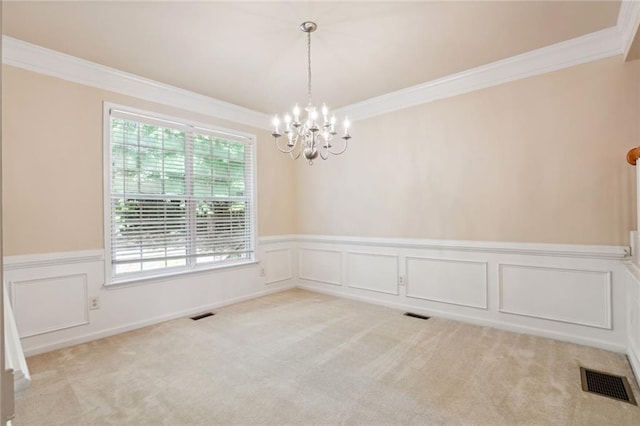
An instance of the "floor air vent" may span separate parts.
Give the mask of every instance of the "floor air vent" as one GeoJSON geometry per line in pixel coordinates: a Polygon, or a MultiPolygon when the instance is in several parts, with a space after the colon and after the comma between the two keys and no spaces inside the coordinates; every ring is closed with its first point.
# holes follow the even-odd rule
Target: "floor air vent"
{"type": "Polygon", "coordinates": [[[580,366],[582,389],[583,391],[597,394],[621,401],[627,402],[632,404],[637,405],[631,389],[628,382],[627,378],[622,376],[618,376],[594,370],[586,369],[580,366]]]}
{"type": "Polygon", "coordinates": [[[405,316],[416,318],[426,320],[430,319],[430,317],[428,316],[424,316],[419,314],[408,312],[404,313],[405,316]]]}
{"type": "Polygon", "coordinates": [[[205,318],[210,317],[215,315],[215,314],[211,312],[209,312],[201,314],[194,316],[190,318],[195,321],[205,318]]]}

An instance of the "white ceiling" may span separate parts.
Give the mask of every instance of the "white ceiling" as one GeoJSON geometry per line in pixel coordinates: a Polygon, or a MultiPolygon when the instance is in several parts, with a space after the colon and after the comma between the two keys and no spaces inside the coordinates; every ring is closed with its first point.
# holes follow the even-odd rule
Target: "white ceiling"
{"type": "Polygon", "coordinates": [[[606,28],[615,27],[620,1],[568,1],[376,2],[123,2],[19,2],[5,1],[3,8],[3,31],[6,35],[131,73],[266,113],[285,111],[294,101],[303,104],[306,99],[306,39],[298,25],[305,20],[317,21],[319,27],[312,37],[313,82],[315,103],[324,101],[332,107],[340,107],[606,28]]]}

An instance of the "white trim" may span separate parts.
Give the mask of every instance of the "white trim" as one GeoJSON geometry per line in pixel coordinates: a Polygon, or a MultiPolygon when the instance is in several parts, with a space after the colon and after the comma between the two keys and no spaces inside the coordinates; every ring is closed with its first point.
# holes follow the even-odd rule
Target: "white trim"
{"type": "Polygon", "coordinates": [[[85,325],[90,323],[89,315],[88,296],[88,277],[86,273],[77,273],[79,274],[58,275],[35,279],[16,281],[9,281],[10,286],[11,304],[16,316],[20,307],[16,302],[17,286],[33,284],[33,283],[67,278],[81,278],[83,286],[83,298],[83,318],[80,320],[32,331],[20,335],[20,339],[49,333],[79,326],[85,325]]]}
{"type": "Polygon", "coordinates": [[[23,255],[7,256],[4,257],[4,270],[10,270],[25,269],[54,266],[60,265],[102,261],[104,260],[104,250],[88,250],[68,252],[61,252],[23,255]]]}
{"type": "Polygon", "coordinates": [[[299,278],[305,280],[313,281],[337,286],[343,286],[343,264],[344,266],[342,251],[338,250],[327,249],[310,247],[298,247],[298,264],[299,278]],[[340,258],[339,265],[338,269],[340,270],[340,278],[339,282],[329,281],[317,278],[307,276],[303,276],[303,257],[301,253],[303,251],[308,251],[325,252],[338,254],[340,258]]]}
{"type": "Polygon", "coordinates": [[[469,307],[477,309],[488,310],[489,279],[488,278],[489,269],[487,261],[478,261],[457,259],[429,257],[411,256],[405,256],[405,274],[406,278],[405,283],[406,289],[405,293],[406,297],[410,298],[433,301],[443,303],[460,306],[469,307]],[[429,298],[410,294],[410,290],[409,267],[408,262],[410,259],[419,260],[423,260],[439,262],[460,263],[468,263],[484,265],[484,305],[475,305],[447,300],[440,298],[429,298]]]}
{"type": "MultiPolygon", "coordinates": [[[[250,265],[257,263],[256,259],[258,223],[257,216],[257,139],[254,134],[174,116],[164,114],[110,102],[103,101],[103,220],[104,241],[105,246],[104,255],[105,286],[131,285],[140,281],[153,280],[160,280],[166,277],[173,277],[198,271],[205,271],[231,267],[250,265]],[[251,205],[250,220],[252,231],[250,239],[251,251],[251,258],[242,262],[234,261],[226,263],[217,263],[198,266],[188,263],[185,267],[155,270],[116,277],[113,274],[111,251],[111,179],[111,123],[112,111],[119,113],[138,115],[155,120],[164,120],[170,123],[188,127],[188,132],[193,132],[204,128],[211,132],[223,134],[234,140],[240,141],[251,149],[251,205]]],[[[245,160],[247,154],[245,149],[245,160]]]]}
{"type": "MultiPolygon", "coordinates": [[[[280,235],[258,237],[258,245],[297,242],[328,243],[349,244],[354,245],[443,250],[535,255],[559,257],[593,258],[611,260],[628,260],[630,247],[622,246],[545,244],[535,243],[512,243],[454,240],[406,239],[363,237],[304,235],[286,234],[280,235]]],[[[89,250],[4,256],[4,270],[10,270],[28,268],[45,267],[55,265],[102,261],[106,260],[105,250],[101,249],[89,250]]],[[[627,261],[626,266],[632,274],[636,273],[640,281],[640,268],[627,261]]]]}
{"type": "Polygon", "coordinates": [[[640,268],[634,263],[630,260],[624,262],[625,266],[626,266],[627,270],[640,286],[640,268]]]}
{"type": "Polygon", "coordinates": [[[266,262],[266,258],[268,257],[268,253],[280,252],[284,252],[284,251],[288,252],[289,263],[288,264],[288,275],[285,277],[272,280],[266,279],[265,284],[269,285],[278,282],[285,281],[289,280],[293,278],[292,255],[291,247],[286,247],[284,248],[265,249],[264,254],[265,252],[265,264],[268,269],[268,262],[266,262]]]}
{"type": "Polygon", "coordinates": [[[617,23],[617,27],[620,31],[621,43],[621,48],[625,58],[626,59],[638,28],[640,24],[640,1],[635,1],[623,0],[621,3],[617,23]]]}
{"type": "Polygon", "coordinates": [[[104,257],[104,280],[103,285],[107,285],[112,282],[113,272],[111,249],[111,188],[112,170],[111,166],[112,162],[111,145],[111,116],[110,118],[111,109],[114,105],[107,102],[103,102],[103,138],[102,142],[103,150],[103,219],[104,257]]]}
{"type": "Polygon", "coordinates": [[[53,77],[118,93],[226,120],[262,129],[270,129],[270,120],[269,115],[230,103],[145,78],[49,49],[4,35],[2,39],[3,63],[53,77]]]}
{"type": "Polygon", "coordinates": [[[5,345],[6,356],[5,361],[7,369],[13,370],[14,390],[16,399],[22,397],[31,384],[31,378],[24,354],[16,325],[11,303],[6,303],[9,299],[6,286],[3,286],[4,308],[5,345]]]}
{"type": "Polygon", "coordinates": [[[535,243],[520,243],[477,241],[420,239],[410,238],[388,238],[308,235],[297,235],[297,242],[323,243],[332,244],[344,244],[385,247],[438,250],[463,251],[469,251],[485,253],[520,254],[558,257],[591,258],[611,260],[623,260],[628,258],[630,254],[630,247],[622,246],[588,245],[549,244],[535,243]]]}
{"type": "Polygon", "coordinates": [[[566,41],[518,55],[403,89],[365,100],[336,110],[336,114],[349,117],[355,121],[442,99],[525,78],[530,77],[621,54],[620,32],[618,27],[612,27],[566,41]]]}
{"type": "Polygon", "coordinates": [[[354,285],[350,282],[348,273],[346,274],[345,285],[350,288],[392,295],[396,296],[400,296],[400,286],[399,282],[400,268],[400,256],[393,254],[383,254],[368,252],[348,250],[344,252],[344,256],[346,260],[346,265],[348,270],[349,262],[349,255],[362,255],[374,257],[381,257],[394,258],[396,261],[396,282],[395,291],[388,291],[376,289],[354,285]]]}
{"type": "MultiPolygon", "coordinates": [[[[337,109],[336,114],[347,115],[354,120],[363,119],[513,81],[546,73],[626,53],[629,47],[640,17],[640,1],[622,1],[616,26],[608,28],[528,52],[362,101],[337,109]]],[[[3,39],[3,63],[58,78],[115,92],[263,129],[270,129],[270,115],[124,72],[10,37],[5,35],[3,39]]]]}
{"type": "Polygon", "coordinates": [[[603,271],[583,269],[536,266],[531,265],[499,262],[498,265],[498,312],[514,315],[554,321],[608,330],[612,330],[612,303],[611,299],[612,287],[611,271],[603,271]],[[529,312],[521,312],[505,309],[503,304],[504,288],[503,267],[512,267],[526,269],[553,271],[572,272],[604,275],[605,281],[603,302],[605,303],[605,323],[601,324],[577,321],[550,315],[542,315],[529,312]]]}
{"type": "MultiPolygon", "coordinates": [[[[256,288],[242,299],[223,300],[223,292],[213,301],[206,299],[211,305],[188,308],[180,306],[141,317],[137,316],[128,321],[111,321],[105,325],[100,318],[112,315],[111,309],[119,309],[110,300],[122,300],[114,297],[130,286],[103,287],[102,267],[103,250],[96,250],[11,257],[9,262],[17,270],[23,267],[25,271],[11,271],[11,275],[25,279],[74,273],[76,267],[89,273],[90,286],[89,295],[102,297],[102,310],[90,312],[91,326],[68,332],[55,333],[26,340],[24,344],[30,355],[111,335],[163,321],[265,294],[262,290],[275,291],[297,287],[417,312],[435,315],[508,330],[542,336],[624,352],[628,341],[625,323],[619,319],[625,308],[620,306],[620,275],[617,268],[630,267],[626,259],[610,255],[625,253],[625,247],[606,246],[604,261],[594,256],[594,252],[602,254],[602,246],[578,246],[432,240],[364,238],[347,237],[282,235],[259,238],[258,254],[269,250],[289,249],[292,254],[292,279],[268,285],[258,277],[256,264],[246,266],[255,269],[256,273],[246,272],[243,276],[250,277],[256,288]],[[489,266],[500,263],[523,264],[548,268],[583,270],[608,273],[611,323],[615,326],[613,330],[542,319],[528,319],[524,316],[499,314],[497,279],[497,268],[486,268],[488,310],[447,302],[427,301],[409,297],[400,289],[399,295],[370,291],[363,295],[364,291],[345,285],[346,252],[399,257],[399,272],[403,273],[404,258],[429,258],[477,263],[489,262],[489,266]],[[335,274],[339,267],[341,273],[338,285],[302,279],[294,263],[299,247],[339,254],[327,264],[335,274]],[[520,250],[507,252],[509,258],[496,255],[482,256],[483,249],[487,245],[491,254],[499,247],[520,250]],[[56,259],[63,264],[80,263],[76,266],[68,265],[60,270],[48,269],[59,265],[56,259]],[[544,251],[526,252],[523,248],[538,248],[545,247],[544,251]],[[427,247],[425,253],[417,254],[421,247],[427,247]],[[398,241],[403,245],[393,246],[390,241],[398,241]],[[455,248],[440,252],[442,246],[455,248]],[[44,268],[31,271],[27,269],[40,266],[44,268]],[[424,246],[425,241],[439,243],[424,246]],[[314,241],[300,246],[300,241],[314,241]],[[342,239],[345,244],[333,243],[342,239]],[[111,292],[99,293],[103,290],[115,290],[111,292]],[[625,333],[624,341],[619,333],[625,333]]],[[[149,300],[140,288],[127,297],[149,300]]],[[[168,279],[144,281],[144,284],[167,283],[168,279]]],[[[200,277],[198,286],[208,279],[200,277]]],[[[8,283],[17,278],[8,277],[8,283]]],[[[170,282],[164,289],[171,288],[170,282]]],[[[220,282],[227,281],[224,276],[220,282]]]]}
{"type": "MultiPolygon", "coordinates": [[[[4,256],[3,261],[3,266],[5,270],[10,270],[25,269],[54,266],[65,264],[71,264],[91,262],[106,261],[106,255],[105,250],[101,249],[63,252],[44,253],[21,255],[4,256]]],[[[258,237],[258,245],[293,242],[296,241],[296,235],[284,235],[280,236],[276,236],[258,237]]],[[[253,264],[258,262],[253,261],[248,263],[253,264]]]]}
{"type": "Polygon", "coordinates": [[[105,289],[110,291],[125,288],[135,287],[140,285],[153,284],[164,282],[191,275],[204,274],[212,272],[224,272],[230,270],[254,267],[260,263],[256,260],[248,260],[241,263],[227,263],[221,264],[205,265],[191,269],[179,269],[155,275],[154,274],[134,275],[119,279],[112,279],[109,283],[104,285],[105,289]]]}
{"type": "Polygon", "coordinates": [[[429,316],[438,316],[444,318],[465,322],[480,326],[486,326],[502,330],[538,336],[579,344],[600,348],[620,353],[625,353],[627,348],[623,345],[616,344],[609,341],[586,337],[524,325],[484,319],[473,316],[434,309],[427,309],[405,303],[400,303],[377,299],[342,291],[340,289],[324,288],[298,282],[297,287],[306,290],[318,293],[331,295],[336,297],[354,300],[383,306],[404,311],[409,311],[429,316]]]}
{"type": "MultiPolygon", "coordinates": [[[[640,382],[640,349],[636,344],[636,342],[640,336],[633,334],[634,326],[640,327],[640,316],[634,316],[634,311],[629,304],[636,304],[640,303],[640,299],[630,296],[631,289],[627,288],[626,292],[627,296],[627,312],[625,320],[628,322],[627,327],[627,357],[634,373],[636,380],[640,382]]],[[[640,286],[640,268],[630,260],[624,263],[627,271],[628,271],[630,279],[628,285],[631,286],[640,286]]],[[[633,235],[638,231],[632,231],[633,235]]]]}
{"type": "Polygon", "coordinates": [[[637,349],[633,341],[629,340],[628,344],[627,353],[627,357],[628,359],[637,382],[640,381],[640,350],[637,349]]]}

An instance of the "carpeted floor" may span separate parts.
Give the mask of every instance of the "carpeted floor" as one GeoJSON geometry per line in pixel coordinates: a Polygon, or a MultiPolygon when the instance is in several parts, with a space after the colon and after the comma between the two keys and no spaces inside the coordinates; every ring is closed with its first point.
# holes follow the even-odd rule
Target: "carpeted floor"
{"type": "Polygon", "coordinates": [[[391,309],[299,290],[293,290],[218,309],[217,315],[197,321],[181,319],[27,359],[34,383],[23,399],[17,401],[15,425],[59,425],[324,424],[467,424],[640,425],[640,408],[581,391],[579,365],[630,377],[637,400],[640,396],[625,356],[592,348],[435,318],[425,321],[407,317],[391,309]]]}

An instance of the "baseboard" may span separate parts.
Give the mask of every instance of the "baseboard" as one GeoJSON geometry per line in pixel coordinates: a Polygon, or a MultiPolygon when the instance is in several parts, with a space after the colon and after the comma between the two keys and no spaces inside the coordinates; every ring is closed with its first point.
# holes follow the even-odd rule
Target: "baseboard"
{"type": "Polygon", "coordinates": [[[68,339],[59,340],[55,342],[29,348],[25,348],[25,356],[29,357],[59,349],[84,343],[142,328],[168,321],[189,316],[206,311],[220,308],[264,296],[288,290],[296,287],[292,282],[282,285],[246,295],[218,302],[184,310],[178,311],[137,322],[132,323],[81,335],[68,339]]]}
{"type": "Polygon", "coordinates": [[[320,288],[312,284],[306,284],[302,282],[298,282],[298,288],[323,294],[374,304],[405,311],[410,311],[429,316],[436,316],[481,326],[485,326],[506,331],[525,334],[599,348],[619,353],[626,353],[627,349],[625,346],[615,344],[610,342],[582,337],[564,333],[551,331],[517,324],[500,322],[433,309],[426,309],[422,307],[404,303],[386,301],[367,297],[326,288],[320,288]]]}

